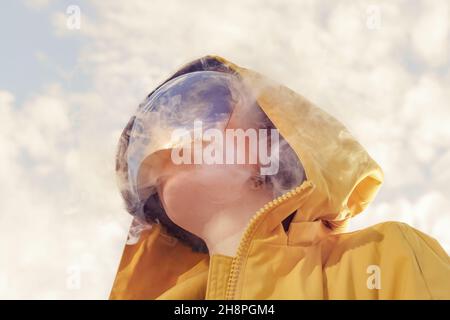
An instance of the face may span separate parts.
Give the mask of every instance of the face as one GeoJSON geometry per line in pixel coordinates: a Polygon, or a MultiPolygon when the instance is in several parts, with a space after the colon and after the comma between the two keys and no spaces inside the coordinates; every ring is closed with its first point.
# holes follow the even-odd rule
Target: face
{"type": "MultiPolygon", "coordinates": [[[[204,235],[206,226],[219,218],[225,234],[219,235],[225,237],[229,233],[235,232],[234,226],[239,227],[247,223],[251,215],[274,197],[271,187],[265,184],[259,173],[259,165],[247,163],[241,164],[175,164],[169,160],[160,172],[158,183],[158,189],[159,197],[167,214],[172,221],[181,227],[199,236],[204,235]]],[[[238,145],[234,145],[234,150],[224,146],[223,152],[225,157],[228,152],[236,154],[238,145]]],[[[231,119],[226,128],[237,128],[238,122],[231,119]]],[[[250,150],[246,146],[245,151],[246,159],[249,159],[250,150]]]]}

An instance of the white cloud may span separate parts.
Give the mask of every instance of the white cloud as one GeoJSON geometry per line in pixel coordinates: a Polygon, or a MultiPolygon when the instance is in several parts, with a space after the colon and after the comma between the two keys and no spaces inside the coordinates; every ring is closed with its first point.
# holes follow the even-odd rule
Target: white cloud
{"type": "Polygon", "coordinates": [[[97,102],[93,96],[73,95],[53,88],[18,106],[14,105],[13,96],[7,92],[0,92],[0,142],[5,151],[0,158],[0,172],[2,200],[2,241],[0,245],[2,267],[0,273],[5,281],[0,296],[19,298],[83,298],[106,297],[120,256],[130,218],[124,214],[116,188],[113,172],[115,143],[117,136],[102,141],[102,135],[93,133],[100,118],[98,114],[91,116],[90,104],[97,102]],[[79,289],[73,290],[66,286],[68,276],[66,270],[69,265],[79,266],[82,284],[79,289]],[[78,108],[83,108],[84,124],[77,123],[77,112],[78,108]]]}
{"type": "Polygon", "coordinates": [[[449,21],[449,5],[448,1],[442,0],[437,0],[435,1],[421,2],[419,9],[422,13],[415,22],[411,33],[412,43],[419,57],[430,67],[437,67],[445,65],[448,65],[450,55],[449,32],[450,28],[449,21]]]}

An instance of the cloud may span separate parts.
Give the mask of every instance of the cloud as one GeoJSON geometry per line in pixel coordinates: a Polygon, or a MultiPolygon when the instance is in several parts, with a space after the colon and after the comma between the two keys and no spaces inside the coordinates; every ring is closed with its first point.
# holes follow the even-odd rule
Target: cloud
{"type": "Polygon", "coordinates": [[[449,5],[447,1],[437,0],[439,1],[422,2],[418,8],[422,12],[413,26],[411,34],[412,44],[419,58],[430,67],[437,67],[447,65],[450,54],[449,33],[450,28],[449,21],[449,5]]]}
{"type": "Polygon", "coordinates": [[[17,107],[12,93],[0,91],[0,141],[3,151],[0,160],[0,172],[2,200],[2,240],[0,247],[2,254],[0,296],[12,298],[37,298],[106,297],[110,286],[121,251],[130,219],[124,214],[115,184],[113,172],[115,142],[118,138],[118,134],[102,140],[103,134],[93,134],[100,117],[91,105],[98,102],[93,95],[75,95],[64,93],[58,87],[52,87],[17,107]],[[67,284],[71,270],[78,270],[80,277],[80,286],[71,287],[67,284]],[[111,246],[115,246],[102,255],[103,249],[111,246]]]}

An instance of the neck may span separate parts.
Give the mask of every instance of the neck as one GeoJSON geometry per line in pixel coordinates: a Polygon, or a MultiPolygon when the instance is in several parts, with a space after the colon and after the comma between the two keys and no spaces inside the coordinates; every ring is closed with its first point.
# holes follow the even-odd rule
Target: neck
{"type": "Polygon", "coordinates": [[[215,254],[220,254],[230,256],[235,256],[242,237],[252,216],[265,204],[271,200],[271,193],[267,193],[262,195],[248,195],[245,197],[245,201],[240,201],[211,215],[209,220],[204,225],[202,232],[201,237],[205,242],[208,248],[210,255],[215,254]]]}
{"type": "Polygon", "coordinates": [[[206,223],[203,229],[202,237],[208,248],[210,255],[219,254],[230,256],[234,256],[235,255],[241,239],[251,215],[233,215],[228,212],[228,210],[224,210],[223,212],[217,213],[206,223]]]}
{"type": "Polygon", "coordinates": [[[209,255],[219,254],[232,257],[236,255],[237,249],[240,243],[244,230],[240,231],[242,232],[237,232],[229,237],[222,240],[216,241],[205,241],[207,244],[209,251],[209,255]]]}

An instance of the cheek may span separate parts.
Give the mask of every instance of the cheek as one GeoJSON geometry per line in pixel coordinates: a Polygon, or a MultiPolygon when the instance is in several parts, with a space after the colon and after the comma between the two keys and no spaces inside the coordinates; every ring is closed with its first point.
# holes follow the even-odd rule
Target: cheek
{"type": "Polygon", "coordinates": [[[160,197],[167,215],[175,224],[191,232],[194,232],[195,227],[194,223],[198,223],[200,217],[195,205],[195,201],[192,200],[195,195],[198,191],[195,186],[187,186],[184,175],[180,174],[173,177],[169,177],[162,185],[160,189],[160,197]]]}
{"type": "Polygon", "coordinates": [[[160,197],[168,217],[175,223],[181,227],[191,232],[195,233],[216,213],[220,212],[226,207],[235,205],[243,200],[251,173],[248,169],[206,165],[198,169],[179,171],[165,178],[160,188],[160,197]]]}

